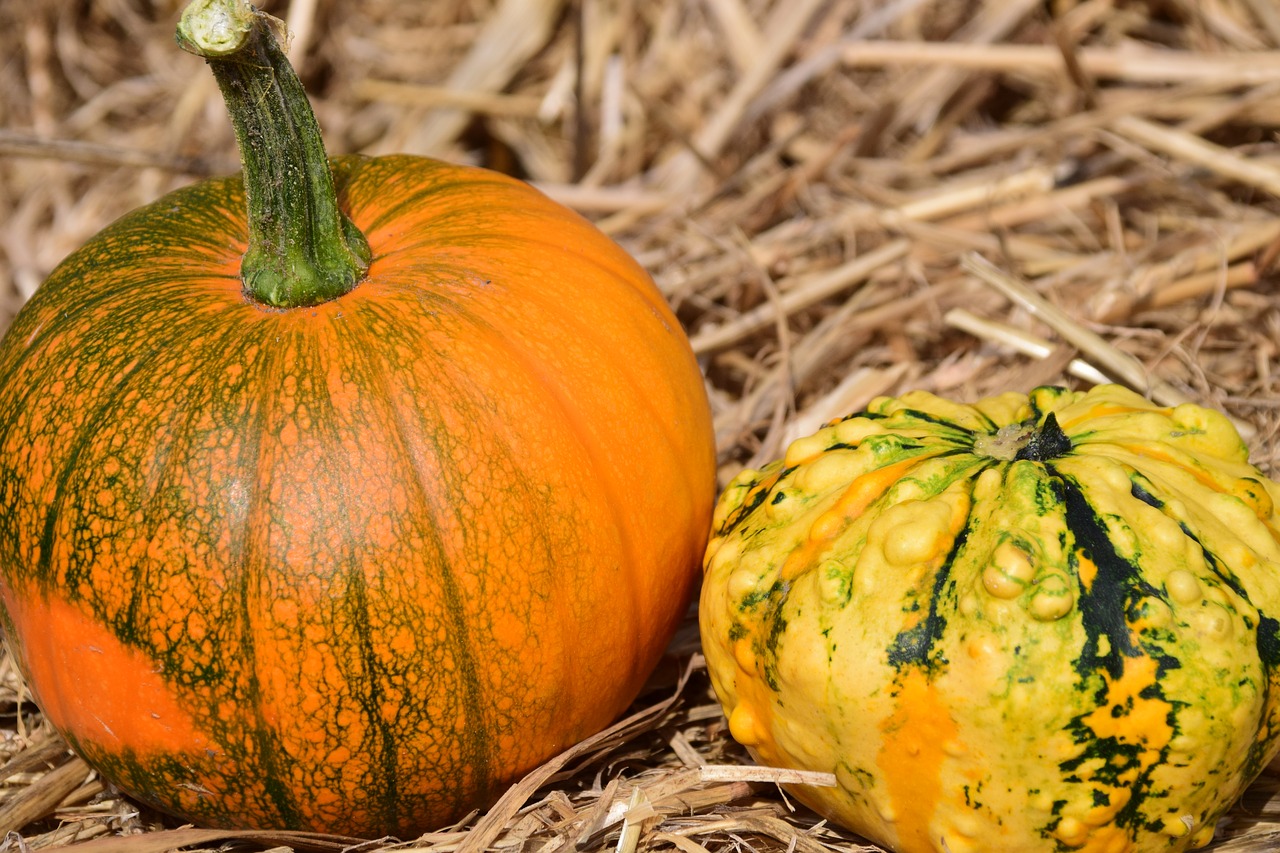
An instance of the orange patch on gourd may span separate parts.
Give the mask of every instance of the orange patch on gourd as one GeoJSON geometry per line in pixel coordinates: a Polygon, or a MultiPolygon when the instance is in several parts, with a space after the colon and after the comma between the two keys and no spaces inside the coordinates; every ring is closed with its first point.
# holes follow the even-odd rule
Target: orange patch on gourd
{"type": "Polygon", "coordinates": [[[792,766],[785,754],[778,749],[773,730],[773,696],[762,676],[737,679],[738,701],[729,718],[730,730],[735,739],[747,746],[760,763],[770,766],[792,766]]]}
{"type": "Polygon", "coordinates": [[[886,783],[895,823],[904,829],[899,838],[901,853],[933,853],[936,847],[930,835],[929,827],[942,793],[941,769],[946,757],[944,746],[955,741],[957,726],[937,689],[923,670],[914,667],[899,676],[896,711],[880,725],[884,740],[877,761],[886,783]]]}
{"type": "Polygon", "coordinates": [[[817,565],[817,557],[848,525],[866,512],[874,501],[882,495],[894,484],[901,480],[910,469],[938,453],[932,453],[911,457],[890,465],[864,473],[852,481],[833,506],[816,519],[810,529],[809,537],[789,555],[780,573],[782,580],[792,579],[817,565]]]}
{"type": "Polygon", "coordinates": [[[1124,657],[1123,670],[1119,678],[1106,677],[1107,686],[1105,703],[1082,720],[1100,738],[1113,738],[1123,743],[1141,746],[1140,760],[1144,769],[1159,760],[1159,753],[1173,738],[1173,730],[1167,719],[1174,706],[1160,697],[1142,697],[1142,692],[1158,682],[1157,662],[1148,656],[1124,657]]]}
{"type": "Polygon", "coordinates": [[[170,686],[165,682],[156,663],[137,650],[127,647],[104,627],[69,602],[47,599],[35,592],[18,595],[5,584],[0,590],[4,605],[25,648],[25,677],[47,718],[58,730],[71,734],[80,741],[101,744],[115,751],[122,745],[137,751],[173,754],[192,753],[206,748],[211,742],[182,707],[170,686]]]}
{"type": "MultiPolygon", "coordinates": [[[[1082,720],[1099,739],[1111,739],[1138,746],[1137,766],[1128,769],[1120,778],[1127,786],[1136,782],[1140,775],[1160,760],[1161,752],[1173,737],[1173,730],[1167,719],[1173,705],[1159,697],[1142,697],[1142,692],[1157,682],[1158,674],[1157,661],[1145,656],[1125,657],[1122,674],[1116,679],[1106,675],[1106,702],[1082,720]]],[[[1122,853],[1132,849],[1133,840],[1130,831],[1112,824],[1115,818],[1128,802],[1132,794],[1131,788],[1097,784],[1098,791],[1107,794],[1107,802],[1096,805],[1086,813],[1074,819],[1074,830],[1063,841],[1085,853],[1122,853]]]]}
{"type": "Polygon", "coordinates": [[[1075,849],[1072,853],[1130,853],[1134,849],[1133,840],[1129,832],[1119,827],[1109,825],[1100,827],[1091,831],[1086,842],[1081,846],[1075,849]]]}
{"type": "Polygon", "coordinates": [[[1078,554],[1078,577],[1086,593],[1092,591],[1092,585],[1097,576],[1098,568],[1095,562],[1082,554],[1078,554]]]}
{"type": "Polygon", "coordinates": [[[1228,492],[1219,481],[1205,471],[1178,459],[1163,450],[1149,444],[1128,444],[1117,442],[1117,446],[1121,447],[1137,456],[1165,463],[1177,467],[1180,471],[1193,477],[1199,484],[1216,493],[1224,493],[1228,492]]]}

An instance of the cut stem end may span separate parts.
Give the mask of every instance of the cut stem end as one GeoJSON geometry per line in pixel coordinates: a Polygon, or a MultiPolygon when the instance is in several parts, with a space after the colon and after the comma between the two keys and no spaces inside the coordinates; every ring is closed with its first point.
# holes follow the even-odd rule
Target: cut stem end
{"type": "Polygon", "coordinates": [[[372,255],[363,235],[338,207],[335,186],[317,121],[302,86],[281,47],[282,24],[244,0],[194,0],[186,8],[176,31],[179,46],[206,59],[217,81],[235,129],[243,167],[248,210],[248,248],[241,262],[241,276],[247,295],[258,302],[278,308],[308,307],[337,298],[353,289],[365,275],[372,255]]]}

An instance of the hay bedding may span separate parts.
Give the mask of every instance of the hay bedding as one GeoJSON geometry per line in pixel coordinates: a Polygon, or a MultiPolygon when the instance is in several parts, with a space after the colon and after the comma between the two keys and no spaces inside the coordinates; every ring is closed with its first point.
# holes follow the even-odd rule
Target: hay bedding
{"type": "MultiPolygon", "coordinates": [[[[314,98],[332,151],[427,153],[494,166],[526,177],[597,221],[651,270],[688,330],[710,381],[723,476],[779,453],[788,440],[879,395],[918,387],[966,399],[1046,382],[1089,384],[1101,372],[1167,400],[1190,399],[1224,408],[1249,432],[1259,466],[1278,474],[1280,303],[1273,274],[1279,251],[1280,12],[1270,0],[986,0],[456,0],[449,2],[278,0],[265,6],[291,24],[293,55],[314,98]]],[[[236,169],[232,135],[208,73],[171,43],[179,0],[0,1],[0,272],[4,323],[59,259],[117,215],[193,178],[236,169]]],[[[489,814],[401,845],[381,842],[348,849],[437,851],[672,850],[872,850],[794,805],[730,740],[706,681],[691,620],[632,717],[516,786],[489,814]]],[[[170,849],[344,850],[343,840],[186,830],[114,794],[48,731],[5,658],[0,664],[0,850],[160,851],[170,849]]],[[[1263,775],[1222,829],[1216,851],[1259,851],[1280,848],[1280,775],[1263,775]]]]}

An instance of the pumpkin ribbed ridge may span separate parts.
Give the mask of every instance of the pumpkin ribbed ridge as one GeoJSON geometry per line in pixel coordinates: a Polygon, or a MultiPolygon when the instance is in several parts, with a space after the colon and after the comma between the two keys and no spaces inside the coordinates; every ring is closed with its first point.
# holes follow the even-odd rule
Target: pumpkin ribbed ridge
{"type": "Polygon", "coordinates": [[[1275,502],[1280,490],[1247,463],[1245,448],[1224,416],[1198,407],[1160,408],[1115,385],[1081,393],[1048,387],[962,406],[922,393],[884,399],[791,445],[783,459],[734,479],[717,504],[699,612],[708,664],[734,733],[764,763],[835,773],[837,788],[796,787],[798,798],[871,839],[906,853],[998,853],[1002,851],[1177,851],[1209,842],[1215,823],[1277,751],[1280,673],[1276,615],[1280,610],[1280,547],[1275,502]]]}

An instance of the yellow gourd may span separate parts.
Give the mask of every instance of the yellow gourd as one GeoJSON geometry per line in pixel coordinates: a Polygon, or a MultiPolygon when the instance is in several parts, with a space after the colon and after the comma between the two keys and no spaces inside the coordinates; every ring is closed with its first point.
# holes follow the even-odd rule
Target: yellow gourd
{"type": "Polygon", "coordinates": [[[1048,387],[962,405],[921,392],[884,399],[791,445],[782,460],[737,476],[720,497],[706,559],[700,615],[705,654],[734,736],[765,764],[833,772],[835,788],[795,787],[795,796],[840,824],[902,853],[982,853],[1080,850],[1095,853],[1185,850],[1209,842],[1218,819],[1275,753],[1280,725],[1280,548],[1275,504],[1280,488],[1248,463],[1246,446],[1225,416],[1191,404],[1163,409],[1116,385],[1081,393],[1048,387]]]}

